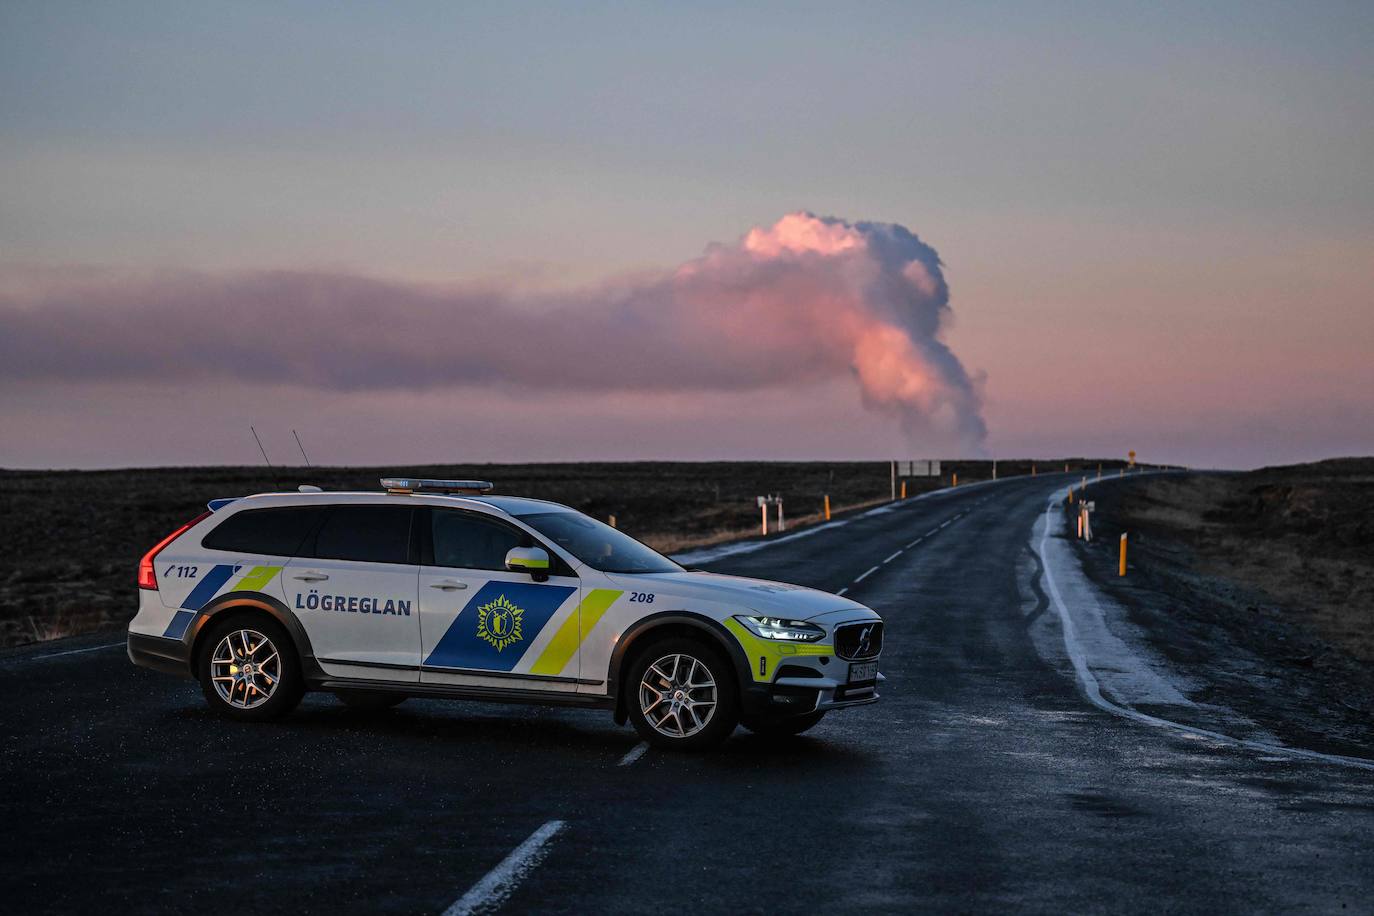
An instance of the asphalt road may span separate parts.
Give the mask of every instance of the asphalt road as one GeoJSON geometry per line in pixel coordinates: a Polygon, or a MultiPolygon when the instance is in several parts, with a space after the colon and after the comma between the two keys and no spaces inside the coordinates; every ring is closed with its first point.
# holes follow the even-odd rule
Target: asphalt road
{"type": "Polygon", "coordinates": [[[804,738],[773,745],[740,731],[717,753],[690,757],[642,751],[634,734],[602,713],[412,700],[389,714],[365,716],[314,694],[286,721],[265,725],[230,724],[208,713],[196,685],[134,668],[110,639],[75,641],[0,656],[4,719],[0,896],[7,911],[441,912],[457,903],[541,912],[1184,911],[1370,911],[1374,900],[1374,772],[1264,753],[1141,725],[1088,704],[1065,666],[1039,656],[1027,631],[1049,608],[1031,552],[1032,528],[1061,479],[1048,475],[967,488],[713,563],[710,568],[840,590],[877,609],[887,621],[882,703],[830,716],[804,738]]]}

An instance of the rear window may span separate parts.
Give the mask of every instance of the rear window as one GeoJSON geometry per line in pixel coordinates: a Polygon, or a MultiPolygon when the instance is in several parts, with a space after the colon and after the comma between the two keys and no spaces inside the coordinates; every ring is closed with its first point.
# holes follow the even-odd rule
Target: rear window
{"type": "Polygon", "coordinates": [[[413,509],[406,507],[371,505],[333,506],[316,536],[314,550],[309,554],[315,558],[384,563],[410,563],[410,534],[413,509]]]}
{"type": "Polygon", "coordinates": [[[324,514],[324,507],[283,507],[240,511],[230,516],[206,535],[201,541],[203,548],[226,551],[290,557],[296,555],[302,544],[324,514]]]}

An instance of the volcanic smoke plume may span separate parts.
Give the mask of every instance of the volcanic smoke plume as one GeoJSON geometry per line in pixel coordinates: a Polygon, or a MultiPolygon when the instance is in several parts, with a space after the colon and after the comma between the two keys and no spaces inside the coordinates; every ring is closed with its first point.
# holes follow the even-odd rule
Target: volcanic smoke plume
{"type": "Polygon", "coordinates": [[[731,244],[711,244],[703,255],[670,271],[633,275],[586,289],[530,295],[490,286],[437,288],[338,274],[281,271],[225,275],[187,273],[70,284],[0,296],[0,378],[12,381],[236,381],[278,383],[343,391],[500,386],[522,390],[744,391],[828,380],[851,373],[865,407],[893,415],[913,437],[931,435],[960,448],[977,449],[985,434],[977,386],[939,335],[950,306],[938,254],[901,225],[838,220],[798,211],[731,244]]]}

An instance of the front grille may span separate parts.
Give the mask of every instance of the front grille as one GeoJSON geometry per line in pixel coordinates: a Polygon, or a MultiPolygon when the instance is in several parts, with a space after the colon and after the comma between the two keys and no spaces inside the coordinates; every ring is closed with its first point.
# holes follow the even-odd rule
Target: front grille
{"type": "Polygon", "coordinates": [[[838,627],[835,632],[835,651],[840,658],[848,660],[875,659],[881,652],[883,636],[883,622],[876,622],[853,624],[838,627]]]}

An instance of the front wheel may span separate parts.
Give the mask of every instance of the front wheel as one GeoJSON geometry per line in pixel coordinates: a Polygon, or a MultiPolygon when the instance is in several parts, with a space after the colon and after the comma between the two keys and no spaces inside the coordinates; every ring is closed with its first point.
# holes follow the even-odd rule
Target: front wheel
{"type": "Polygon", "coordinates": [[[683,637],[660,640],[639,653],[629,671],[625,686],[629,694],[626,704],[632,724],[643,740],[656,747],[679,750],[699,750],[719,745],[737,725],[738,695],[729,663],[720,652],[698,640],[683,637]]]}
{"type": "Polygon", "coordinates": [[[298,704],[304,691],[303,680],[293,643],[284,628],[268,617],[234,617],[210,626],[199,661],[199,676],[206,699],[213,710],[232,718],[251,721],[272,719],[286,714],[298,704]]]}
{"type": "Polygon", "coordinates": [[[776,716],[747,716],[741,718],[741,724],[750,731],[762,737],[777,738],[799,735],[807,731],[820,722],[825,715],[825,711],[817,711],[806,714],[782,717],[776,716]]]}

